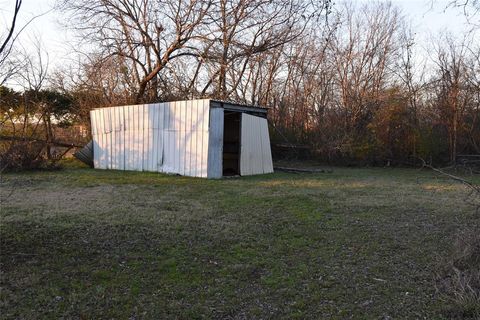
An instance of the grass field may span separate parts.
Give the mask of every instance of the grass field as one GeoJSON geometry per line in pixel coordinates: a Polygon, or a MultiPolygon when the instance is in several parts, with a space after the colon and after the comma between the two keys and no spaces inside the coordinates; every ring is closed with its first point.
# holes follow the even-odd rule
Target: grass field
{"type": "Polygon", "coordinates": [[[436,294],[434,277],[440,260],[449,253],[457,233],[465,228],[480,225],[472,205],[464,201],[466,193],[464,187],[428,172],[411,169],[361,169],[333,168],[333,172],[317,174],[275,174],[215,181],[150,173],[102,171],[83,168],[68,168],[60,171],[5,174],[1,187],[1,318],[157,319],[164,318],[192,319],[197,318],[258,319],[262,318],[361,319],[441,319],[452,306],[436,294]]]}

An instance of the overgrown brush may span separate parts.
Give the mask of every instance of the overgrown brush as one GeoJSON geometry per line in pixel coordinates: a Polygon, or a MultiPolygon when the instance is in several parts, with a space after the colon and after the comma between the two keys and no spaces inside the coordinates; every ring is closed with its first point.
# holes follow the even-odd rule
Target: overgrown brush
{"type": "Polygon", "coordinates": [[[442,265],[440,271],[437,276],[437,290],[443,300],[445,300],[450,307],[447,311],[449,318],[458,319],[480,319],[480,230],[477,228],[472,228],[460,234],[455,243],[451,255],[442,261],[442,265]]]}
{"type": "Polygon", "coordinates": [[[25,170],[48,169],[53,169],[58,167],[57,162],[58,159],[48,159],[45,154],[45,144],[41,142],[25,141],[16,141],[0,144],[0,172],[25,170]]]}

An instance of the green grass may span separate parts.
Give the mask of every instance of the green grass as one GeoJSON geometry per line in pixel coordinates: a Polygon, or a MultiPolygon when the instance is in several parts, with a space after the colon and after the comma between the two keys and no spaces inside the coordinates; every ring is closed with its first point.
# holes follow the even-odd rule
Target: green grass
{"type": "Polygon", "coordinates": [[[69,165],[66,170],[47,172],[28,172],[4,175],[1,187],[1,303],[0,318],[102,318],[137,319],[254,318],[369,319],[387,317],[441,319],[450,306],[435,293],[434,275],[439,261],[451,248],[452,241],[459,231],[480,224],[472,205],[464,201],[466,191],[462,186],[439,177],[430,172],[408,169],[358,169],[334,168],[332,173],[310,174],[276,174],[220,180],[206,180],[150,173],[103,171],[69,165]]]}

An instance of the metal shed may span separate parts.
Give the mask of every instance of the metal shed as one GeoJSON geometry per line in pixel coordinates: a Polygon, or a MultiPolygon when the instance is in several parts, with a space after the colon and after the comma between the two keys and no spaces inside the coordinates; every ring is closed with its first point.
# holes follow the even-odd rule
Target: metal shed
{"type": "Polygon", "coordinates": [[[253,175],[273,172],[267,117],[267,109],[264,108],[208,99],[181,101],[94,109],[90,112],[93,141],[93,157],[94,167],[100,169],[132,170],[171,173],[194,177],[217,178],[229,175],[253,175]]]}

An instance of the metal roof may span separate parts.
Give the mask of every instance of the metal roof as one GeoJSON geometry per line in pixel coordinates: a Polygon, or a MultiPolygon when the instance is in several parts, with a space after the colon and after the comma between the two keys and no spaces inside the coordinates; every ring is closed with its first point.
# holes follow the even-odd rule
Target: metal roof
{"type": "Polygon", "coordinates": [[[252,108],[255,108],[264,110],[268,110],[270,108],[262,106],[258,105],[249,104],[241,102],[237,102],[232,100],[225,100],[213,99],[209,99],[213,102],[224,103],[224,104],[235,105],[252,108]]]}
{"type": "MultiPolygon", "coordinates": [[[[178,102],[187,101],[191,101],[210,100],[211,106],[216,107],[220,107],[230,111],[245,112],[258,115],[265,117],[267,115],[269,108],[256,105],[253,105],[240,102],[236,102],[231,100],[207,99],[202,99],[180,100],[176,101],[156,102],[159,103],[178,102]]],[[[140,106],[146,104],[136,104],[130,106],[140,106]]],[[[97,108],[91,110],[97,110],[105,108],[101,107],[97,108]]],[[[113,108],[118,107],[125,107],[123,106],[112,106],[113,108]]],[[[150,104],[157,104],[155,103],[147,103],[150,104]]]]}
{"type": "Polygon", "coordinates": [[[243,112],[264,117],[266,117],[268,112],[268,108],[239,103],[231,101],[227,101],[211,99],[210,102],[211,107],[213,107],[222,108],[226,110],[238,112],[243,112]]]}

